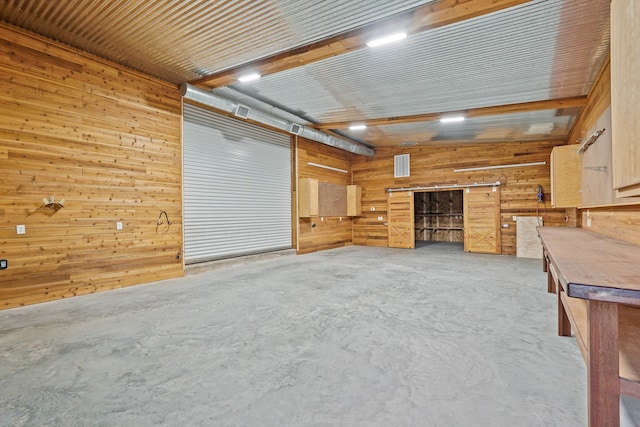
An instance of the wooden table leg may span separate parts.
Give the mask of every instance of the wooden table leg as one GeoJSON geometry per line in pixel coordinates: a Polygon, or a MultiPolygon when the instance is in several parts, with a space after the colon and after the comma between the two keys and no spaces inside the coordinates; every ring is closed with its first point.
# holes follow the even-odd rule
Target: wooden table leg
{"type": "Polygon", "coordinates": [[[591,300],[588,303],[588,361],[587,365],[588,377],[588,395],[589,427],[619,427],[620,423],[619,400],[620,390],[619,367],[618,330],[618,306],[614,303],[591,300]]]}
{"type": "Polygon", "coordinates": [[[547,288],[548,293],[555,293],[557,292],[556,285],[555,281],[550,269],[549,268],[548,275],[548,290],[547,288]]]}

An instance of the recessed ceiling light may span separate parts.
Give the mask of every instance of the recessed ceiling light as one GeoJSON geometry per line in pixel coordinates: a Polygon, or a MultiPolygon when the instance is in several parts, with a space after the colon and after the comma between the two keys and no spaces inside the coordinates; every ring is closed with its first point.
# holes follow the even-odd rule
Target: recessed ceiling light
{"type": "Polygon", "coordinates": [[[257,73],[248,73],[250,74],[246,74],[239,77],[238,80],[239,81],[243,83],[254,81],[255,81],[261,78],[261,75],[257,73]]]}
{"type": "Polygon", "coordinates": [[[403,32],[393,34],[372,40],[366,43],[370,47],[375,47],[399,41],[407,37],[407,34],[403,32]]]}
{"type": "Polygon", "coordinates": [[[462,115],[454,115],[450,116],[444,116],[440,118],[440,122],[443,123],[450,123],[461,122],[465,120],[465,117],[462,115]]]}
{"type": "Polygon", "coordinates": [[[366,129],[368,127],[364,124],[354,124],[349,126],[349,130],[353,131],[357,131],[366,129]]]}

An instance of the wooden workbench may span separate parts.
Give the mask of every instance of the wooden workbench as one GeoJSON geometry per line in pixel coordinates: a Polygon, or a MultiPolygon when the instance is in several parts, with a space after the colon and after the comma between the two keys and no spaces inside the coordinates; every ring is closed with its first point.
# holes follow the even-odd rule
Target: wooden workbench
{"type": "Polygon", "coordinates": [[[621,393],[640,399],[640,246],[631,244],[579,228],[557,227],[537,227],[543,244],[543,266],[549,277],[549,291],[558,294],[558,333],[562,336],[570,336],[572,329],[587,364],[589,427],[611,426],[620,426],[619,397],[621,393]]]}

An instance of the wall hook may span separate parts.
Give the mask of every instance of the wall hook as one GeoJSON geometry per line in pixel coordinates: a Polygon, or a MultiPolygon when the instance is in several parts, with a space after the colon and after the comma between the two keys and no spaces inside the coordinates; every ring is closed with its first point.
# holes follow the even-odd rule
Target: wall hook
{"type": "Polygon", "coordinates": [[[164,215],[166,219],[167,223],[167,231],[171,225],[174,223],[169,219],[167,212],[163,210],[160,213],[157,221],[156,230],[157,231],[158,226],[162,225],[165,222],[162,220],[162,216],[164,215]]]}

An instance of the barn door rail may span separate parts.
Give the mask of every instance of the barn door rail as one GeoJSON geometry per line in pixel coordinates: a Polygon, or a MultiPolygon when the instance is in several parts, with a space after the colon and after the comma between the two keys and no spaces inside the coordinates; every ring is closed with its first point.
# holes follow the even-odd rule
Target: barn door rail
{"type": "Polygon", "coordinates": [[[463,189],[471,187],[496,187],[501,185],[501,181],[494,181],[496,182],[483,183],[461,184],[435,185],[437,186],[422,187],[420,186],[415,187],[389,188],[387,190],[388,193],[403,191],[424,191],[435,190],[458,189],[463,189]]]}

